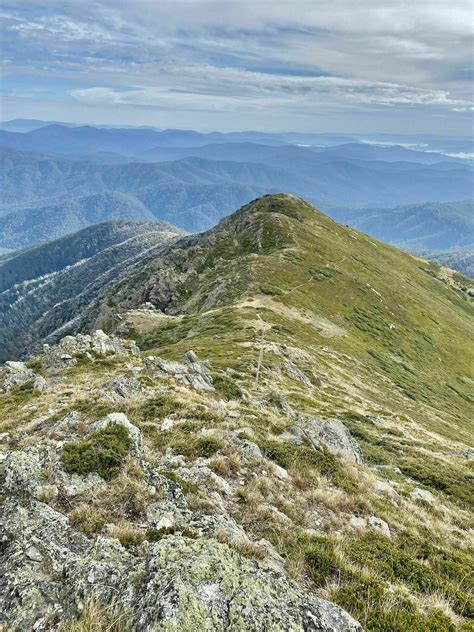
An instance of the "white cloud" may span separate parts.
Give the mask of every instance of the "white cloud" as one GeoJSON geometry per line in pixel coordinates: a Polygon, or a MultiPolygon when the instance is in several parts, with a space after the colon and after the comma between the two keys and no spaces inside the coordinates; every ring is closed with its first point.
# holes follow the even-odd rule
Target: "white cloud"
{"type": "Polygon", "coordinates": [[[82,0],[25,0],[3,8],[4,47],[9,76],[27,77],[31,82],[63,81],[65,93],[87,106],[101,105],[201,111],[255,111],[267,108],[287,109],[289,121],[294,112],[309,114],[319,111],[361,109],[430,107],[450,112],[468,112],[472,102],[472,86],[465,78],[467,69],[472,68],[471,33],[472,6],[469,0],[419,0],[409,3],[404,0],[292,0],[91,0],[86,12],[82,0]]]}

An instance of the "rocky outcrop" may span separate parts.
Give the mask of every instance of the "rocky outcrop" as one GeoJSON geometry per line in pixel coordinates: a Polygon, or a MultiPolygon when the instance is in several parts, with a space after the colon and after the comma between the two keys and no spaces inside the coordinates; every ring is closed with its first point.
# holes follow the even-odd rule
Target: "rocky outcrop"
{"type": "Polygon", "coordinates": [[[214,390],[212,377],[210,373],[210,367],[208,363],[199,360],[196,354],[191,350],[185,354],[186,364],[165,360],[156,356],[150,356],[145,359],[145,365],[149,374],[154,378],[172,378],[185,384],[197,390],[205,390],[210,391],[214,390]]]}
{"type": "Polygon", "coordinates": [[[0,393],[6,393],[16,387],[24,387],[28,385],[34,390],[41,392],[47,390],[48,386],[46,380],[40,375],[36,374],[33,370],[29,368],[22,362],[7,361],[4,366],[0,369],[0,393]]]}
{"type": "MultiPolygon", "coordinates": [[[[147,505],[146,518],[149,525],[154,527],[158,538],[126,550],[114,537],[99,535],[94,540],[77,531],[60,511],[44,502],[46,473],[51,493],[75,494],[74,479],[80,479],[86,484],[78,489],[83,492],[91,483],[98,488],[107,484],[95,475],[69,476],[62,470],[58,451],[63,441],[56,448],[50,443],[54,436],[71,437],[80,425],[80,414],[72,412],[51,426],[48,440],[43,444],[10,452],[0,465],[0,484],[4,495],[0,504],[0,625],[12,632],[31,630],[53,632],[69,621],[77,620],[88,601],[120,605],[131,629],[141,632],[156,630],[237,630],[248,631],[273,630],[358,632],[362,629],[344,610],[303,590],[283,573],[281,560],[268,542],[261,541],[262,551],[266,544],[273,557],[265,567],[244,557],[226,544],[212,539],[213,534],[229,533],[227,537],[245,539],[247,534],[230,517],[223,515],[195,515],[188,509],[178,484],[155,471],[143,457],[141,432],[123,413],[112,413],[91,424],[86,437],[113,425],[124,427],[132,440],[131,453],[142,469],[145,482],[157,500],[147,505]],[[187,537],[165,531],[181,524],[191,528],[187,537]]],[[[222,495],[232,493],[227,482],[203,465],[184,469],[190,479],[216,487],[222,495]]]]}
{"type": "Polygon", "coordinates": [[[138,346],[132,341],[120,339],[114,335],[108,335],[101,330],[97,330],[92,334],[77,334],[76,336],[68,335],[61,339],[58,344],[54,346],[44,345],[42,354],[40,358],[41,363],[44,368],[68,368],[76,365],[79,360],[84,357],[93,360],[95,356],[104,356],[120,354],[138,356],[140,353],[138,346]]]}
{"type": "Polygon", "coordinates": [[[140,381],[133,377],[122,376],[120,377],[112,378],[103,385],[101,391],[105,397],[113,402],[119,402],[128,399],[138,399],[143,396],[144,389],[140,381]]]}

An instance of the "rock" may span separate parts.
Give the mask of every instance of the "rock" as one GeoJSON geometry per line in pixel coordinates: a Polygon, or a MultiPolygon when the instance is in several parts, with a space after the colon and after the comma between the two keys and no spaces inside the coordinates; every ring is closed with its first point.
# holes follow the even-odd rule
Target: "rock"
{"type": "Polygon", "coordinates": [[[134,630],[151,630],[159,619],[163,630],[210,630],[217,632],[228,630],[291,630],[295,632],[314,630],[338,632],[360,631],[360,627],[348,614],[333,604],[311,596],[300,589],[276,571],[259,569],[256,564],[242,558],[225,544],[203,540],[189,540],[175,536],[163,539],[153,546],[145,564],[145,571],[142,584],[147,590],[137,590],[136,611],[138,615],[134,630]]]}
{"type": "Polygon", "coordinates": [[[174,425],[174,420],[169,418],[165,418],[162,422],[161,426],[160,427],[161,430],[164,431],[170,430],[174,425]]]}
{"type": "Polygon", "coordinates": [[[156,356],[148,356],[145,360],[145,366],[153,378],[162,378],[171,377],[186,384],[197,390],[213,391],[214,390],[212,377],[210,373],[208,364],[199,360],[194,352],[188,351],[185,356],[186,364],[182,364],[178,362],[165,360],[156,356]]]}
{"type": "Polygon", "coordinates": [[[123,376],[119,377],[115,377],[104,384],[101,389],[104,396],[114,402],[119,402],[125,399],[139,399],[143,394],[144,390],[140,381],[133,377],[128,377],[123,376]]]}
{"type": "Polygon", "coordinates": [[[391,538],[391,533],[388,524],[382,519],[375,516],[371,516],[367,518],[368,526],[383,533],[386,537],[391,538]]]}
{"type": "Polygon", "coordinates": [[[139,355],[140,351],[133,341],[125,341],[120,339],[114,335],[108,335],[101,330],[97,330],[92,334],[78,334],[75,336],[70,335],[66,336],[59,341],[58,345],[52,347],[44,345],[41,360],[42,366],[48,369],[69,368],[74,366],[78,363],[78,358],[87,358],[91,361],[95,360],[94,356],[101,356],[119,354],[126,354],[139,355]]]}
{"type": "Polygon", "coordinates": [[[287,443],[294,445],[303,445],[308,439],[302,429],[296,426],[288,426],[283,433],[278,436],[278,439],[287,443]]]}
{"type": "Polygon", "coordinates": [[[290,480],[291,478],[286,469],[276,464],[272,464],[273,473],[281,480],[290,480]]]}
{"type": "Polygon", "coordinates": [[[294,363],[289,360],[287,360],[281,363],[281,368],[284,369],[289,376],[294,379],[301,382],[307,386],[312,387],[311,381],[294,363]]]}
{"type": "Polygon", "coordinates": [[[384,495],[388,497],[393,500],[398,501],[400,497],[398,493],[391,484],[387,482],[378,480],[375,483],[375,492],[381,495],[384,495]]]}
{"type": "Polygon", "coordinates": [[[419,501],[424,502],[430,504],[434,504],[436,501],[436,499],[432,493],[426,490],[419,488],[414,488],[410,493],[410,498],[415,501],[419,501]]]}
{"type": "Polygon", "coordinates": [[[34,379],[38,376],[22,362],[7,361],[4,366],[0,374],[0,392],[7,392],[16,387],[24,386],[30,382],[32,383],[34,379]]]}
{"type": "Polygon", "coordinates": [[[349,522],[350,526],[354,528],[355,529],[362,530],[367,528],[367,519],[362,517],[353,515],[352,517],[351,515],[349,522]]]}
{"type": "Polygon", "coordinates": [[[252,441],[244,438],[240,438],[239,434],[242,430],[238,431],[233,431],[228,434],[227,437],[230,443],[234,446],[244,459],[249,460],[261,460],[263,457],[262,453],[258,445],[252,441]]]}
{"type": "Polygon", "coordinates": [[[33,380],[32,385],[34,390],[39,392],[43,392],[47,390],[48,388],[48,384],[45,379],[41,376],[40,375],[36,375],[33,380]]]}
{"type": "Polygon", "coordinates": [[[93,423],[90,428],[90,432],[94,432],[105,428],[110,424],[115,424],[123,426],[127,431],[133,443],[133,453],[137,458],[141,459],[142,453],[142,435],[140,430],[135,425],[131,423],[126,415],[122,413],[111,413],[106,416],[93,423]]]}
{"type": "Polygon", "coordinates": [[[130,617],[130,628],[138,632],[153,630],[276,630],[342,632],[361,632],[361,628],[347,613],[337,606],[313,596],[279,572],[259,567],[256,563],[244,558],[229,546],[205,538],[196,540],[174,535],[166,537],[135,554],[124,549],[116,539],[100,536],[93,542],[70,526],[67,518],[44,503],[7,497],[0,511],[0,567],[0,608],[2,624],[11,632],[34,630],[41,632],[56,632],[61,625],[78,617],[85,602],[92,600],[105,604],[119,603],[130,617]]]}
{"type": "Polygon", "coordinates": [[[359,464],[363,463],[362,453],[358,444],[341,421],[335,420],[322,421],[311,418],[306,418],[305,420],[308,427],[307,434],[312,442],[324,444],[331,453],[342,456],[359,464]]]}
{"type": "Polygon", "coordinates": [[[125,353],[126,351],[120,340],[114,336],[109,336],[101,330],[96,330],[92,335],[90,341],[92,350],[99,355],[116,354],[125,353]]]}

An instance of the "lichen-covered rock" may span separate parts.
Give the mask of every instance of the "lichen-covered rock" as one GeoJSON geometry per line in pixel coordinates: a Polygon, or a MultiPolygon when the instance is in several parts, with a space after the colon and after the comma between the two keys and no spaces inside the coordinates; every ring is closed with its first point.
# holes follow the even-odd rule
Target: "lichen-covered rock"
{"type": "Polygon", "coordinates": [[[130,617],[135,632],[183,630],[224,631],[236,630],[257,632],[268,630],[358,632],[362,629],[347,613],[335,605],[312,596],[299,588],[281,573],[261,568],[225,545],[209,539],[194,540],[177,536],[168,536],[136,555],[127,551],[114,539],[102,537],[93,542],[70,527],[66,518],[42,502],[30,501],[22,506],[13,498],[9,498],[0,506],[0,563],[2,570],[0,578],[0,623],[11,632],[34,630],[42,632],[59,630],[60,625],[79,616],[86,602],[92,599],[104,603],[119,602],[130,617]]]}
{"type": "Polygon", "coordinates": [[[116,377],[108,381],[102,386],[101,391],[106,398],[114,402],[119,402],[125,399],[139,399],[143,394],[144,390],[140,381],[133,377],[122,376],[116,377]]]}
{"type": "Polygon", "coordinates": [[[211,376],[208,363],[200,361],[197,356],[193,351],[188,351],[185,355],[186,364],[165,360],[156,356],[150,356],[145,359],[145,365],[150,375],[155,378],[167,378],[171,377],[197,390],[211,391],[214,390],[212,376],[211,376]]]}
{"type": "Polygon", "coordinates": [[[78,334],[74,336],[70,335],[66,336],[60,340],[58,344],[54,346],[44,345],[41,360],[42,366],[49,369],[68,368],[76,365],[79,359],[85,357],[93,361],[95,356],[105,356],[119,354],[130,354],[134,356],[139,355],[140,351],[136,344],[132,341],[120,339],[114,335],[109,335],[101,330],[97,330],[92,334],[78,334]]]}
{"type": "Polygon", "coordinates": [[[433,494],[427,490],[420,488],[414,488],[410,493],[410,498],[415,501],[421,501],[430,504],[435,504],[436,500],[433,494]]]}
{"type": "Polygon", "coordinates": [[[352,436],[343,423],[337,420],[330,420],[322,421],[308,417],[306,421],[308,427],[307,432],[308,437],[312,442],[323,443],[331,453],[342,456],[357,463],[363,463],[363,457],[359,445],[352,436]]]}
{"type": "Polygon", "coordinates": [[[362,629],[348,614],[333,604],[313,597],[298,588],[280,573],[261,569],[255,564],[243,558],[227,546],[211,540],[190,540],[179,537],[169,537],[154,545],[145,564],[144,590],[140,591],[137,604],[139,615],[135,625],[135,630],[159,630],[163,631],[195,629],[214,632],[236,630],[260,632],[264,630],[301,632],[313,630],[330,631],[357,631],[362,629]]]}
{"type": "Polygon", "coordinates": [[[7,361],[0,370],[0,393],[5,393],[10,391],[16,387],[22,387],[30,384],[32,389],[41,392],[47,390],[48,385],[42,376],[38,375],[31,369],[26,366],[23,362],[7,361]]]}

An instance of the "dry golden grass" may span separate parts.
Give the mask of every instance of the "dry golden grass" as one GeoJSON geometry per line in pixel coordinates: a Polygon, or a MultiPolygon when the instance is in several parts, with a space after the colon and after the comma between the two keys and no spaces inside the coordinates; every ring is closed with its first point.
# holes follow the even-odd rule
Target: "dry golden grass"
{"type": "Polygon", "coordinates": [[[115,605],[105,606],[94,601],[89,601],[86,605],[80,617],[77,621],[64,624],[59,628],[60,632],[132,632],[132,625],[127,615],[119,606],[115,605]]]}

